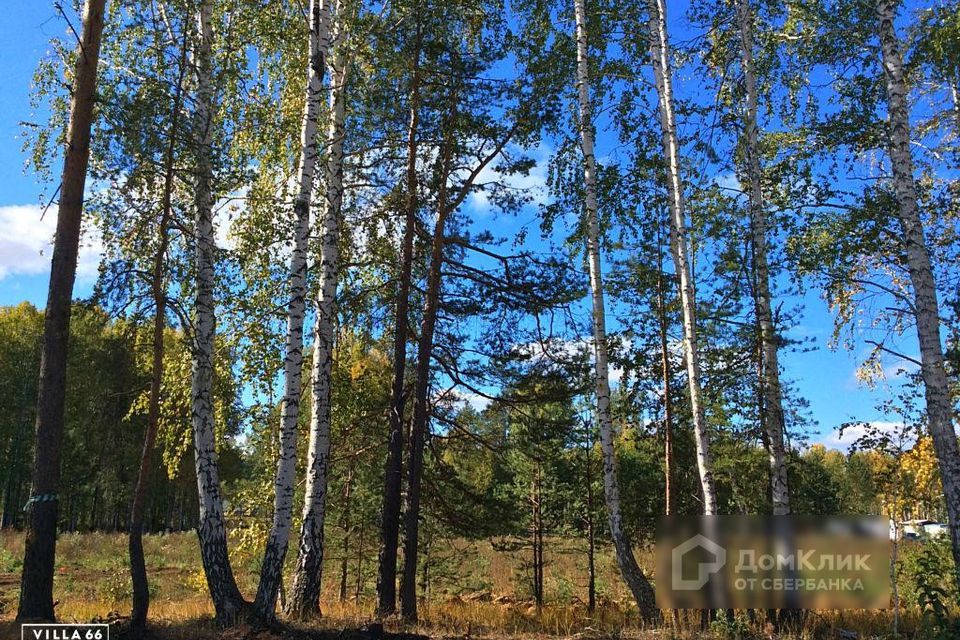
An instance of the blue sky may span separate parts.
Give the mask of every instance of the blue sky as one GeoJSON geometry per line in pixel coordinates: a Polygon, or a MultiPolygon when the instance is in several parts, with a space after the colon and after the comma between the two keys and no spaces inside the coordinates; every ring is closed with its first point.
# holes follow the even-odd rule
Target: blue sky
{"type": "MultiPolygon", "coordinates": [[[[24,171],[25,154],[21,149],[19,122],[35,119],[31,112],[29,97],[31,78],[37,61],[45,54],[49,38],[63,34],[65,28],[50,2],[39,0],[5,0],[5,32],[14,36],[0,39],[0,87],[0,160],[0,305],[15,304],[25,300],[39,306],[44,305],[49,267],[49,246],[56,212],[53,206],[41,222],[41,199],[45,191],[34,175],[24,171]]],[[[853,352],[826,349],[832,329],[832,316],[817,291],[813,290],[786,302],[786,306],[800,306],[803,310],[797,325],[789,331],[792,338],[815,338],[812,351],[784,353],[782,361],[784,370],[810,404],[810,414],[819,424],[819,433],[811,434],[813,440],[836,446],[835,426],[852,419],[882,422],[892,420],[875,408],[898,384],[895,360],[886,362],[891,379],[870,390],[858,382],[855,373],[858,361],[866,354],[867,346],[861,343],[853,352]]],[[[75,297],[89,296],[96,276],[97,239],[88,235],[83,247],[75,297]]],[[[670,22],[682,22],[683,18],[675,10],[670,22]]],[[[900,347],[907,353],[915,353],[908,342],[900,347]]]]}

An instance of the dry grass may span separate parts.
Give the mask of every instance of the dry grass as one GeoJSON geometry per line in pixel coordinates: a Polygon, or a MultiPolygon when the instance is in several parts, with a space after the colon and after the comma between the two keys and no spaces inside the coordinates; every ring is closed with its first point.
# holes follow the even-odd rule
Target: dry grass
{"type": "MultiPolygon", "coordinates": [[[[691,612],[680,617],[680,628],[669,615],[660,629],[644,631],[634,604],[618,576],[612,551],[601,549],[597,560],[599,605],[593,613],[585,607],[587,574],[585,553],[577,541],[557,539],[549,542],[545,580],[547,603],[539,611],[529,597],[523,551],[510,551],[488,541],[472,542],[456,541],[431,549],[434,573],[416,628],[404,628],[396,621],[388,622],[388,630],[417,632],[436,637],[554,637],[709,638],[736,637],[729,632],[700,632],[699,618],[691,612]]],[[[64,534],[59,540],[54,592],[60,621],[80,622],[113,617],[129,612],[129,582],[124,534],[64,534]]],[[[185,640],[221,636],[211,622],[213,610],[206,593],[194,533],[145,536],[145,553],[152,586],[151,623],[160,638],[185,640]]],[[[356,563],[350,564],[350,598],[339,602],[339,559],[330,557],[324,573],[324,617],[310,628],[340,629],[361,627],[373,619],[374,557],[366,557],[361,564],[358,601],[356,563]]],[[[797,638],[840,638],[840,629],[855,632],[858,638],[889,638],[891,617],[888,612],[811,612],[797,638]]],[[[10,622],[16,609],[23,544],[22,534],[0,531],[0,638],[19,638],[18,628],[10,622]]],[[[243,592],[252,594],[256,586],[256,553],[238,553],[232,560],[243,592]]],[[[771,638],[762,621],[749,621],[743,613],[738,624],[754,638],[771,638]]],[[[904,637],[913,638],[919,621],[914,613],[900,624],[904,637]]],[[[649,566],[649,554],[640,553],[641,563],[649,566]]]]}

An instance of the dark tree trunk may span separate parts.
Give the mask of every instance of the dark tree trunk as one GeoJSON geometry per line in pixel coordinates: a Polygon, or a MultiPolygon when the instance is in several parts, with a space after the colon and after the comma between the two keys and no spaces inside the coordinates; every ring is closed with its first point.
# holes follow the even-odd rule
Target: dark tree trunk
{"type": "Polygon", "coordinates": [[[351,528],[351,492],[354,475],[354,468],[351,466],[344,489],[344,506],[341,524],[341,528],[343,532],[343,540],[340,571],[340,581],[338,598],[341,603],[346,601],[347,595],[349,547],[351,528]]]}
{"type": "Polygon", "coordinates": [[[591,460],[593,445],[588,423],[587,440],[587,445],[585,449],[585,462],[584,475],[586,487],[587,510],[585,519],[587,527],[588,545],[588,612],[594,612],[596,605],[596,579],[595,556],[595,533],[593,477],[591,460]]]}
{"type": "Polygon", "coordinates": [[[541,496],[541,470],[539,464],[535,470],[531,489],[532,525],[533,575],[533,592],[538,612],[544,604],[543,551],[542,511],[541,496]]]}
{"type": "Polygon", "coordinates": [[[359,527],[357,550],[356,576],[355,595],[355,601],[359,603],[363,587],[363,569],[364,547],[364,540],[365,528],[363,519],[361,519],[359,527]]]}
{"type": "Polygon", "coordinates": [[[476,164],[454,194],[448,194],[448,182],[453,170],[452,164],[454,128],[458,115],[459,95],[455,89],[450,96],[450,109],[447,113],[440,153],[437,187],[437,211],[427,281],[427,287],[419,340],[413,415],[410,431],[410,451],[408,465],[408,480],[404,516],[404,562],[400,598],[402,616],[409,621],[417,621],[417,576],[419,521],[424,448],[430,413],[428,396],[434,333],[439,308],[446,221],[451,212],[455,211],[471,191],[478,176],[502,151],[513,135],[514,129],[504,135],[487,155],[476,164]]]}
{"type": "Polygon", "coordinates": [[[665,291],[666,286],[664,281],[662,239],[658,228],[658,261],[657,284],[657,311],[660,343],[664,415],[663,431],[664,437],[664,447],[665,515],[675,514],[675,498],[673,486],[673,412],[670,394],[672,376],[669,359],[668,338],[668,322],[666,310],[665,291]]]}
{"type": "MultiPolygon", "coordinates": [[[[441,204],[434,230],[433,244],[425,305],[418,348],[417,373],[415,392],[413,421],[411,426],[407,492],[404,515],[404,561],[400,599],[401,603],[401,613],[406,620],[415,621],[417,617],[416,577],[417,573],[419,522],[424,446],[429,417],[428,396],[434,333],[439,301],[444,240],[444,227],[448,211],[445,205],[446,197],[446,170],[444,180],[440,187],[439,200],[441,204]]],[[[444,164],[449,166],[450,144],[446,145],[444,164]]]]}
{"type": "Polygon", "coordinates": [[[169,243],[169,227],[172,214],[172,194],[174,175],[174,158],[182,101],[182,88],[187,66],[187,42],[185,38],[182,46],[179,63],[179,74],[171,112],[171,122],[164,162],[164,178],[162,198],[162,211],[158,229],[158,247],[154,257],[151,278],[151,289],[155,311],[152,341],[152,365],[146,429],[138,474],[131,507],[128,544],[132,585],[132,604],[130,626],[130,636],[135,639],[143,637],[149,608],[149,586],[145,563],[142,538],[146,498],[150,489],[155,443],[159,425],[161,393],[164,368],[164,333],[166,325],[166,315],[165,258],[169,243]]]}
{"type": "Polygon", "coordinates": [[[418,209],[417,141],[419,117],[419,51],[421,29],[418,21],[410,90],[410,109],[407,146],[405,225],[401,251],[401,261],[395,307],[393,374],[390,405],[388,453],[385,468],[385,478],[381,524],[381,540],[377,584],[377,614],[383,617],[396,612],[396,581],[402,484],[402,463],[404,432],[406,351],[408,332],[408,315],[417,209],[418,209]]]}
{"type": "Polygon", "coordinates": [[[52,621],[55,617],[52,589],[55,560],[58,509],[57,494],[59,487],[63,436],[67,354],[72,295],[76,272],[84,193],[89,153],[91,128],[94,112],[97,69],[103,25],[105,0],[87,0],[84,11],[81,41],[78,50],[64,165],[60,188],[60,199],[44,325],[44,336],[39,378],[36,426],[36,447],[18,614],[18,620],[39,619],[52,621]]]}

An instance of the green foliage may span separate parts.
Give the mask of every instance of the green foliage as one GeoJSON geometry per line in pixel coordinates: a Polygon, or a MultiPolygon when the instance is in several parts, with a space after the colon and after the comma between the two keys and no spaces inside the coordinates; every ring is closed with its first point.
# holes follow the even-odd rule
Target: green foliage
{"type": "MultiPolygon", "coordinates": [[[[570,2],[547,0],[338,3],[338,28],[349,33],[345,182],[332,395],[332,437],[325,555],[343,598],[373,593],[391,383],[395,364],[411,380],[410,346],[390,343],[397,322],[420,327],[433,218],[483,155],[510,138],[454,209],[445,237],[436,344],[428,359],[431,423],[425,456],[420,568],[424,592],[492,591],[488,538],[515,561],[509,571],[515,592],[530,595],[532,547],[545,545],[549,569],[558,540],[607,539],[600,459],[594,431],[583,256],[583,163],[578,141],[570,2]],[[408,196],[416,199],[413,279],[409,318],[394,318],[399,241],[408,196]],[[407,139],[415,73],[417,84],[415,193],[406,193],[407,139]],[[450,150],[453,167],[441,167],[442,150],[450,150]],[[397,345],[406,361],[390,361],[397,345]]],[[[191,528],[198,510],[192,457],[190,303],[194,291],[195,53],[194,0],[111,2],[103,50],[85,222],[97,228],[106,247],[94,297],[74,307],[67,378],[61,530],[121,530],[125,526],[146,423],[153,302],[149,275],[157,264],[168,300],[158,444],[146,514],[150,531],[191,528]],[[160,221],[166,217],[170,243],[160,253],[160,221]]],[[[766,214],[778,349],[806,349],[791,301],[815,287],[835,315],[831,347],[848,347],[864,360],[860,380],[882,391],[892,343],[913,335],[912,294],[886,158],[885,88],[872,4],[853,0],[812,2],[752,0],[762,193],[766,214]]],[[[307,26],[301,2],[235,0],[216,3],[214,166],[217,203],[215,429],[231,546],[245,591],[255,579],[272,512],[292,209],[290,184],[300,152],[307,26]]],[[[666,179],[649,68],[648,3],[638,0],[587,2],[591,101],[596,115],[600,222],[612,367],[619,374],[612,401],[624,526],[642,546],[665,509],[665,439],[672,433],[671,488],[677,514],[702,510],[674,271],[669,266],[666,179]]],[[[694,0],[684,21],[700,32],[674,47],[681,167],[686,199],[705,403],[721,513],[769,512],[762,350],[758,349],[756,249],[747,239],[753,216],[744,196],[746,78],[733,2],[694,0]]],[[[940,297],[952,385],[960,368],[960,295],[956,286],[960,224],[956,181],[957,121],[952,94],[960,84],[960,12],[954,0],[930,9],[903,8],[905,50],[919,203],[940,297]]],[[[782,376],[792,507],[794,514],[889,513],[942,509],[934,452],[917,446],[911,459],[894,450],[888,433],[851,454],[803,445],[811,424],[784,357],[782,376]]],[[[0,309],[0,489],[4,527],[22,525],[30,471],[43,313],[26,304],[0,309]]],[[[73,42],[56,38],[35,76],[34,107],[48,119],[25,125],[32,169],[50,182],[67,120],[73,42]]],[[[904,545],[900,563],[903,598],[921,608],[925,633],[947,637],[955,594],[951,561],[943,540],[904,545]]],[[[120,555],[88,561],[107,575],[95,588],[66,572],[57,583],[117,603],[128,598],[120,555]]],[[[924,429],[923,387],[911,376],[880,407],[916,434],[924,429]]],[[[186,588],[204,595],[207,585],[195,562],[164,548],[147,552],[156,565],[175,564],[186,588]]],[[[546,590],[558,602],[582,597],[583,585],[564,575],[549,575],[546,590]]],[[[300,410],[298,472],[302,478],[311,406],[305,390],[300,410]]],[[[612,602],[620,588],[607,556],[596,586],[612,602]]],[[[719,618],[712,631],[733,639],[748,634],[746,620],[719,618]]],[[[316,298],[317,226],[311,236],[310,299],[316,298]]],[[[0,547],[0,572],[17,572],[20,557],[0,547]]],[[[318,187],[311,210],[316,221],[324,210],[324,189],[318,187]]],[[[303,380],[309,380],[310,322],[307,318],[303,380]]],[[[80,555],[83,542],[64,536],[61,546],[80,555]]],[[[304,498],[300,483],[293,497],[297,514],[304,498]]]]}
{"type": "MultiPolygon", "coordinates": [[[[61,527],[66,531],[116,529],[126,526],[130,499],[139,463],[146,414],[144,390],[148,385],[149,363],[145,354],[148,330],[126,320],[111,320],[99,306],[76,305],[71,326],[71,349],[68,360],[63,473],[64,482],[60,494],[61,527]]],[[[34,403],[27,395],[35,395],[43,314],[28,304],[0,308],[0,350],[11,357],[0,359],[0,455],[5,462],[0,467],[4,524],[20,524],[30,482],[31,443],[26,434],[32,432],[34,403]]],[[[155,459],[152,501],[146,524],[149,529],[181,529],[191,526],[196,512],[193,466],[189,430],[189,356],[180,333],[168,331],[168,366],[164,386],[159,444],[162,455],[155,459]]],[[[243,472],[230,439],[237,428],[230,410],[234,402],[233,380],[221,370],[217,387],[218,421],[225,478],[229,479],[243,472]]]]}
{"type": "Polygon", "coordinates": [[[0,547],[0,573],[13,573],[19,570],[22,565],[22,557],[16,556],[4,547],[0,547]]]}
{"type": "Polygon", "coordinates": [[[724,612],[719,612],[717,618],[711,622],[710,630],[724,640],[746,640],[752,637],[751,625],[748,617],[743,613],[728,617],[724,612]]]}
{"type": "Polygon", "coordinates": [[[956,582],[953,578],[953,563],[949,539],[945,537],[938,537],[905,542],[900,545],[898,561],[898,586],[901,599],[904,603],[917,605],[922,613],[921,625],[924,635],[937,640],[955,638],[960,632],[960,623],[955,616],[954,608],[958,598],[956,582]]]}

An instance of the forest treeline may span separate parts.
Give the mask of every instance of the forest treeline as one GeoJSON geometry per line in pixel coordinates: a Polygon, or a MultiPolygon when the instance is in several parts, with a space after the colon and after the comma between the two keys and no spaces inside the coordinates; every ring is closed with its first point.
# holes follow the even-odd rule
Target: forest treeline
{"type": "Polygon", "coordinates": [[[317,616],[324,557],[362,532],[377,550],[377,614],[417,621],[424,559],[435,536],[517,535],[530,544],[533,594],[543,597],[543,545],[552,531],[608,540],[644,623],[657,621],[651,573],[633,554],[663,513],[883,513],[893,518],[945,516],[953,546],[953,581],[960,581],[960,457],[955,428],[960,323],[957,272],[960,9],[951,2],[693,0],[682,10],[661,0],[392,1],[86,0],[82,28],[54,41],[36,74],[34,98],[50,120],[25,124],[32,167],[46,178],[64,149],[62,179],[50,182],[59,210],[46,312],[22,306],[2,311],[15,370],[4,376],[7,505],[24,500],[26,539],[18,618],[50,618],[57,528],[125,528],[129,531],[134,635],[142,634],[150,601],[142,532],[181,526],[196,527],[207,586],[220,623],[276,617],[278,599],[292,618],[317,616]],[[851,455],[805,445],[813,423],[796,372],[783,365],[785,351],[807,348],[802,300],[824,297],[835,317],[830,346],[857,351],[864,384],[896,379],[878,410],[898,420],[843,425],[861,434],[851,455]],[[241,593],[230,563],[228,531],[248,527],[263,550],[256,593],[241,593]],[[104,248],[98,281],[90,300],[72,301],[80,231],[98,236],[104,248]],[[36,423],[34,446],[24,445],[28,422],[36,423]]]}
{"type": "MultiPolygon", "coordinates": [[[[528,393],[531,385],[558,386],[556,399],[543,402],[532,415],[508,416],[509,405],[493,404],[480,412],[466,407],[458,415],[471,437],[449,434],[434,445],[427,471],[425,525],[434,539],[517,537],[534,548],[533,526],[546,537],[568,535],[586,537],[591,526],[599,539],[606,540],[598,451],[586,404],[571,401],[576,395],[565,378],[525,379],[516,393],[528,393]]],[[[74,309],[63,470],[72,480],[61,491],[60,531],[125,531],[144,433],[150,368],[143,358],[145,331],[126,321],[110,319],[102,310],[85,306],[74,309]]],[[[381,430],[391,367],[383,344],[360,345],[349,332],[339,337],[346,345],[334,373],[332,448],[343,452],[332,460],[328,508],[333,538],[348,549],[377,528],[382,477],[377,465],[387,454],[381,430]]],[[[935,464],[928,438],[898,457],[879,450],[846,453],[819,445],[792,452],[788,463],[796,514],[875,514],[889,511],[903,518],[944,518],[935,464]]],[[[29,488],[30,432],[35,419],[28,399],[35,396],[43,314],[26,303],[0,309],[3,363],[0,388],[21,390],[0,408],[2,526],[21,527],[29,488]]],[[[189,367],[189,353],[183,347],[168,352],[167,423],[161,428],[144,523],[145,532],[160,533],[193,529],[197,523],[196,487],[190,457],[189,390],[182,372],[189,367]]],[[[218,452],[231,524],[262,538],[272,507],[267,490],[274,470],[273,433],[242,439],[238,389],[224,384],[217,391],[224,435],[218,452]]],[[[624,490],[625,525],[638,542],[651,542],[657,520],[665,512],[662,442],[636,423],[618,434],[619,478],[624,490]]],[[[718,439],[718,495],[727,512],[763,513],[769,510],[765,449],[730,433],[718,439]]],[[[679,434],[676,446],[678,510],[684,514],[698,512],[693,440],[688,434],[679,434]]],[[[298,473],[303,472],[304,445],[300,445],[298,473]]],[[[170,332],[171,345],[183,338],[170,332]]]]}

